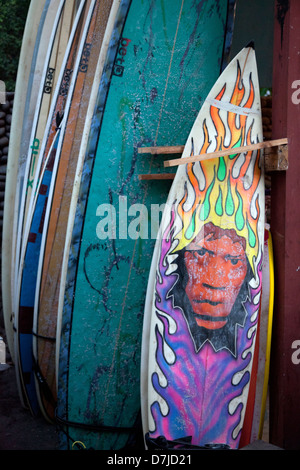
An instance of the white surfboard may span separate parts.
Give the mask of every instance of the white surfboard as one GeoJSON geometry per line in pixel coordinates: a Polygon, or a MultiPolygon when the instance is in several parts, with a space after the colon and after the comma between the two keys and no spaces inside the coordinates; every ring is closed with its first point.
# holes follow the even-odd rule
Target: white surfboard
{"type": "Polygon", "coordinates": [[[32,0],[29,10],[24,31],[20,55],[17,75],[11,126],[9,149],[7,165],[5,195],[5,200],[3,220],[2,247],[2,300],[4,321],[8,346],[12,359],[14,362],[13,331],[13,311],[12,306],[14,273],[12,273],[12,258],[14,255],[14,247],[12,240],[14,221],[13,217],[16,194],[16,187],[22,132],[21,132],[27,100],[27,92],[32,85],[31,81],[32,71],[35,67],[36,60],[36,56],[40,42],[43,26],[49,5],[49,1],[32,0]]]}

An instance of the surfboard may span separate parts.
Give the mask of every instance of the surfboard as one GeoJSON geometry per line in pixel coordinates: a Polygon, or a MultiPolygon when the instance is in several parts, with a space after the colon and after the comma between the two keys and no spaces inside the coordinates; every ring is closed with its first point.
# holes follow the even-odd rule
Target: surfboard
{"type": "Polygon", "coordinates": [[[58,300],[58,306],[56,330],[56,384],[58,380],[59,358],[60,342],[61,320],[62,306],[64,295],[60,295],[65,291],[66,274],[67,270],[67,265],[65,253],[69,253],[71,243],[72,233],[79,191],[79,187],[84,159],[90,135],[92,120],[97,100],[99,86],[112,33],[116,17],[120,4],[121,0],[114,0],[111,6],[111,10],[106,27],[94,77],[89,99],[88,107],[82,134],[77,164],[70,204],[65,237],[65,244],[63,248],[62,263],[59,285],[58,300]]]}
{"type": "Polygon", "coordinates": [[[268,385],[269,373],[270,343],[272,328],[272,323],[274,287],[274,277],[272,255],[272,242],[269,224],[266,224],[265,230],[264,249],[264,253],[262,269],[262,291],[258,329],[258,337],[255,348],[253,371],[251,375],[251,381],[243,429],[239,445],[240,449],[257,440],[262,438],[262,432],[265,414],[267,390],[268,385]]]}
{"type": "Polygon", "coordinates": [[[26,159],[20,163],[19,167],[18,182],[18,189],[20,196],[17,200],[15,238],[16,236],[15,282],[15,291],[17,288],[17,284],[19,268],[21,247],[23,235],[36,167],[47,122],[51,102],[60,71],[62,57],[66,51],[69,36],[71,31],[74,3],[72,0],[61,0],[51,5],[55,14],[54,22],[50,22],[48,26],[51,33],[47,39],[47,48],[42,57],[42,71],[38,95],[36,99],[33,118],[30,123],[30,136],[29,143],[26,149],[26,159]]]}
{"type": "Polygon", "coordinates": [[[60,0],[60,2],[51,6],[55,9],[55,20],[52,26],[51,33],[47,46],[47,50],[43,57],[43,71],[38,94],[33,118],[31,122],[30,144],[27,149],[27,154],[23,164],[19,166],[19,181],[18,186],[20,194],[20,201],[17,199],[17,210],[18,214],[15,233],[16,233],[15,288],[16,292],[18,280],[20,257],[27,215],[30,203],[37,164],[39,160],[39,156],[42,151],[42,144],[50,111],[50,107],[57,81],[59,80],[62,62],[62,58],[65,54],[73,22],[74,4],[73,0],[60,0]]]}
{"type": "Polygon", "coordinates": [[[268,233],[267,242],[268,247],[266,259],[266,275],[268,279],[266,282],[268,287],[269,296],[268,309],[268,313],[267,334],[265,356],[264,381],[263,380],[262,402],[261,409],[258,432],[258,439],[262,439],[263,435],[264,426],[266,410],[267,399],[269,380],[270,366],[271,348],[272,332],[273,320],[274,298],[275,289],[274,278],[274,268],[273,245],[271,232],[269,229],[268,233]]]}
{"type": "Polygon", "coordinates": [[[55,343],[57,318],[58,296],[60,281],[60,275],[70,202],[79,151],[90,95],[108,16],[110,12],[111,0],[94,2],[94,8],[84,41],[74,89],[68,115],[64,134],[61,146],[61,154],[57,168],[56,175],[52,178],[49,197],[51,203],[47,207],[39,257],[39,261],[36,286],[33,331],[33,351],[35,359],[35,367],[38,371],[37,390],[41,409],[47,420],[54,421],[57,397],[56,388],[56,362],[55,357],[56,347],[55,343]]]}
{"type": "Polygon", "coordinates": [[[262,289],[261,312],[260,326],[259,343],[259,353],[257,377],[255,406],[254,404],[253,423],[251,433],[251,442],[262,438],[262,431],[265,415],[267,392],[269,377],[269,370],[270,350],[272,331],[273,305],[274,303],[274,272],[272,246],[272,239],[269,227],[265,229],[265,239],[264,256],[262,272],[262,289]]]}
{"type": "Polygon", "coordinates": [[[85,160],[83,165],[69,251],[64,254],[68,266],[62,302],[58,388],[57,422],[64,428],[60,438],[61,448],[69,449],[74,441],[81,441],[86,448],[103,449],[120,449],[135,439],[135,426],[140,409],[139,382],[140,343],[145,289],[158,222],[153,221],[152,234],[146,217],[146,225],[138,215],[146,209],[150,213],[152,203],[157,208],[165,199],[169,186],[169,182],[161,182],[154,187],[139,180],[139,174],[159,168],[159,160],[138,157],[138,147],[145,144],[170,145],[182,142],[186,137],[203,99],[219,74],[223,51],[228,2],[205,2],[199,9],[191,1],[158,2],[146,3],[139,0],[123,0],[116,19],[100,85],[85,160]]]}
{"type": "Polygon", "coordinates": [[[71,32],[73,21],[74,2],[71,0],[61,0],[57,8],[55,22],[53,26],[46,57],[44,59],[44,63],[43,80],[41,85],[33,122],[31,132],[30,141],[31,145],[28,151],[26,162],[26,168],[23,169],[22,180],[26,182],[23,185],[20,215],[19,219],[18,236],[19,245],[17,245],[17,256],[19,252],[29,205],[38,160],[50,110],[50,106],[59,76],[62,63],[62,58],[65,55],[69,38],[71,32]]]}
{"type": "Polygon", "coordinates": [[[35,373],[33,360],[32,339],[33,334],[32,330],[37,273],[41,241],[45,219],[45,211],[48,203],[51,180],[59,158],[61,147],[61,137],[64,133],[66,120],[62,118],[64,113],[68,113],[70,101],[74,86],[74,82],[79,64],[78,56],[83,45],[82,36],[86,19],[91,16],[89,8],[93,1],[82,1],[73,26],[56,90],[51,106],[39,157],[36,167],[24,233],[24,239],[21,247],[20,266],[18,277],[18,286],[16,294],[16,337],[15,342],[16,372],[19,382],[19,394],[26,397],[30,411],[35,415],[40,411],[35,386],[35,373]]]}
{"type": "Polygon", "coordinates": [[[258,150],[242,154],[234,154],[234,148],[246,144],[261,142],[263,138],[258,77],[254,48],[249,44],[234,58],[216,81],[203,104],[187,139],[182,158],[232,148],[233,155],[179,165],[166,204],[153,254],[145,306],[141,369],[143,430],[146,446],[158,444],[161,437],[172,447],[176,441],[184,442],[191,447],[238,448],[246,410],[260,308],[264,241],[264,180],[262,154],[258,150]]]}
{"type": "MultiPolygon", "coordinates": [[[[50,18],[46,17],[47,31],[47,38],[42,38],[46,48],[39,60],[43,63],[40,65],[41,73],[40,80],[35,85],[39,90],[36,98],[33,116],[28,127],[28,133],[30,127],[30,135],[26,151],[26,158],[21,158],[19,162],[17,185],[17,194],[15,202],[15,217],[13,237],[14,251],[14,257],[12,258],[14,277],[13,281],[14,285],[13,293],[17,292],[20,264],[20,255],[23,236],[23,230],[25,225],[27,213],[27,201],[29,201],[34,177],[35,168],[48,117],[51,101],[53,97],[53,91],[59,75],[61,63],[61,56],[65,53],[73,15],[74,3],[70,0],[62,0],[51,3],[51,8],[54,21],[50,18]]],[[[13,310],[15,313],[18,309],[17,301],[19,296],[14,295],[13,304],[13,310]]],[[[22,389],[21,384],[18,389],[22,389]]]]}
{"type": "Polygon", "coordinates": [[[29,9],[24,30],[17,74],[10,135],[9,149],[6,174],[5,197],[3,220],[2,239],[2,302],[4,322],[8,348],[14,363],[13,328],[13,313],[12,302],[13,294],[12,277],[13,279],[12,268],[13,247],[12,243],[13,221],[12,214],[14,210],[16,189],[16,184],[18,165],[18,161],[21,143],[21,134],[19,131],[23,121],[27,95],[25,91],[29,86],[31,67],[35,60],[35,52],[39,44],[40,37],[44,19],[46,14],[49,2],[46,1],[32,0],[29,9]]]}

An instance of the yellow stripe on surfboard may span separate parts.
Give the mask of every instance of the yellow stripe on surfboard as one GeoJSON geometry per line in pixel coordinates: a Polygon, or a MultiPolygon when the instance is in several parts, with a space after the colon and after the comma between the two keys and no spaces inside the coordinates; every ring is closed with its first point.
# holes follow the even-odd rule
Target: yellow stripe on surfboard
{"type": "Polygon", "coordinates": [[[271,340],[272,336],[273,312],[274,302],[274,269],[273,248],[272,239],[270,231],[269,232],[268,246],[269,262],[270,290],[269,297],[269,308],[268,329],[267,334],[266,357],[265,374],[264,379],[262,401],[262,406],[259,427],[259,431],[258,435],[259,439],[262,439],[266,408],[267,395],[268,389],[269,376],[270,364],[271,340]]]}

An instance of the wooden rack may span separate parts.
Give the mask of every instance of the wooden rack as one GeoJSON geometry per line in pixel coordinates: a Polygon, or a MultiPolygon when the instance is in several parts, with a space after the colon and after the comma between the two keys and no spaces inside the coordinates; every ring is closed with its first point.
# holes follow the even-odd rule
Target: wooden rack
{"type": "MultiPolygon", "coordinates": [[[[256,144],[223,150],[206,154],[196,155],[184,158],[176,158],[164,161],[164,167],[170,167],[207,160],[233,154],[244,153],[251,151],[263,149],[264,151],[265,172],[276,171],[286,171],[288,168],[288,141],[287,137],[282,139],[261,142],[256,144]]],[[[149,147],[141,147],[137,149],[139,154],[164,155],[179,154],[183,152],[184,146],[149,147]]],[[[158,173],[156,174],[143,174],[139,175],[139,180],[163,180],[167,179],[172,180],[176,173],[158,173]]]]}

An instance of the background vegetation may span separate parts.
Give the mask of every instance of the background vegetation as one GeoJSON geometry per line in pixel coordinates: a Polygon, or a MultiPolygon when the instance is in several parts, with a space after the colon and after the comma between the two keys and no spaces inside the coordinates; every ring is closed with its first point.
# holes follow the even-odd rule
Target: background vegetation
{"type": "Polygon", "coordinates": [[[14,91],[19,59],[20,50],[22,42],[23,33],[30,1],[31,0],[0,0],[0,80],[5,81],[6,91],[14,91]]]}

